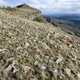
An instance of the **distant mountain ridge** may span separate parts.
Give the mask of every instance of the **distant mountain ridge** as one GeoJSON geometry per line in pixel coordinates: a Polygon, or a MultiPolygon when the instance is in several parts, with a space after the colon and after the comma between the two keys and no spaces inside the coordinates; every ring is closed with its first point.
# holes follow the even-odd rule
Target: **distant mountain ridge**
{"type": "Polygon", "coordinates": [[[44,14],[45,19],[49,22],[56,25],[60,26],[66,30],[67,29],[75,33],[76,35],[77,33],[79,37],[80,35],[80,15],[78,14],[65,14],[61,15],[57,14],[59,15],[47,15],[45,16],[44,14]],[[63,27],[63,25],[64,25],[64,26],[63,27]]]}

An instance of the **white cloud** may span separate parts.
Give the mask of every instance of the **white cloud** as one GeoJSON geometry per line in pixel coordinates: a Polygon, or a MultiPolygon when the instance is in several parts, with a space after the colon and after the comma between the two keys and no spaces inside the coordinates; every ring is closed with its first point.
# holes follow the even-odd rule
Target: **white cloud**
{"type": "Polygon", "coordinates": [[[15,2],[15,4],[22,3],[26,3],[32,6],[33,7],[37,8],[45,12],[51,12],[49,11],[54,12],[67,12],[80,13],[80,0],[0,0],[0,4],[3,5],[10,5],[10,4],[14,5],[13,2],[15,2]],[[10,3],[11,2],[13,3],[10,3]]]}
{"type": "Polygon", "coordinates": [[[0,6],[4,6],[5,4],[5,6],[9,5],[6,0],[0,0],[0,6]]]}
{"type": "Polygon", "coordinates": [[[0,5],[5,5],[6,4],[4,0],[0,0],[0,5]]]}
{"type": "Polygon", "coordinates": [[[71,12],[76,13],[74,12],[78,13],[77,12],[79,13],[80,9],[80,0],[43,0],[45,1],[41,0],[29,0],[29,4],[32,6],[42,10],[43,12],[44,10],[47,11],[62,12],[71,12]]]}

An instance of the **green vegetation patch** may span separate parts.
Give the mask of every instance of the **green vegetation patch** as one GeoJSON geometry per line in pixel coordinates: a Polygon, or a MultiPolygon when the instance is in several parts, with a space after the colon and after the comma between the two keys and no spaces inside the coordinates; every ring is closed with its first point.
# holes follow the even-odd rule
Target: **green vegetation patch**
{"type": "Polygon", "coordinates": [[[40,16],[38,16],[34,18],[33,21],[42,22],[44,22],[44,18],[40,16]]]}

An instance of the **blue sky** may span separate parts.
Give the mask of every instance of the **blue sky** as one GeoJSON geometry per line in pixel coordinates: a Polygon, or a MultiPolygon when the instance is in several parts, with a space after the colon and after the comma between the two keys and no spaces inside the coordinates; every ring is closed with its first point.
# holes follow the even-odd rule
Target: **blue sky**
{"type": "Polygon", "coordinates": [[[47,13],[47,12],[51,13],[55,13],[59,12],[64,13],[80,13],[80,0],[0,0],[0,4],[3,5],[9,5],[14,6],[18,4],[25,3],[29,4],[31,6],[41,10],[43,12],[47,13]]]}

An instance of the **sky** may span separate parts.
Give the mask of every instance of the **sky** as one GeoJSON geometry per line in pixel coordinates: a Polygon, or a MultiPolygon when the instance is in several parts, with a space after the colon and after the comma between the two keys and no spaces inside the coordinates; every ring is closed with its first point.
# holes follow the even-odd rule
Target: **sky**
{"type": "Polygon", "coordinates": [[[44,13],[59,13],[57,12],[64,13],[80,13],[80,0],[0,0],[0,5],[7,5],[14,6],[22,3],[26,3],[31,6],[40,10],[44,13]]]}

